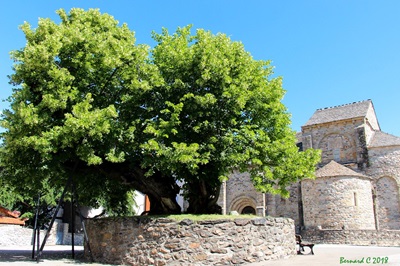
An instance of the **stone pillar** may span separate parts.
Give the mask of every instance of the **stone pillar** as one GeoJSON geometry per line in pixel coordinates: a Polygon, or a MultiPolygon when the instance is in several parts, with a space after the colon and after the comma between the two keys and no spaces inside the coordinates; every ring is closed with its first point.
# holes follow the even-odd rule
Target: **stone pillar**
{"type": "Polygon", "coordinates": [[[226,181],[224,181],[223,184],[223,199],[222,214],[225,215],[226,215],[227,211],[227,200],[226,195],[227,197],[227,191],[226,193],[227,188],[226,181]]]}
{"type": "Polygon", "coordinates": [[[265,193],[261,193],[263,194],[260,194],[257,200],[258,207],[257,205],[256,208],[256,214],[259,216],[265,217],[266,211],[265,213],[266,207],[266,202],[265,193]],[[261,202],[261,206],[260,204],[261,202]]]}

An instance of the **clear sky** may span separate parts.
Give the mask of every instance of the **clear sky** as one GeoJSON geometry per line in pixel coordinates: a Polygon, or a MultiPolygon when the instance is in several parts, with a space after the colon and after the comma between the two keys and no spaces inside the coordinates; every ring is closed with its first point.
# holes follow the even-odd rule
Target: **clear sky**
{"type": "MultiPolygon", "coordinates": [[[[24,36],[18,27],[26,20],[35,28],[39,17],[48,18],[59,21],[56,10],[62,8],[68,11],[73,7],[87,8],[99,8],[101,12],[111,14],[121,23],[127,23],[130,29],[136,32],[137,43],[155,44],[151,38],[151,31],[160,32],[163,26],[173,33],[177,27],[192,24],[194,29],[202,28],[215,33],[225,33],[233,40],[242,42],[255,59],[270,60],[275,68],[275,76],[283,76],[283,86],[287,92],[283,101],[292,115],[292,128],[297,131],[301,131],[301,126],[309,119],[316,109],[335,106],[368,99],[372,99],[382,131],[395,135],[400,136],[399,116],[400,112],[400,0],[373,0],[249,0],[245,1],[233,0],[158,0],[137,1],[133,0],[36,0],[0,0],[0,98],[5,99],[11,94],[12,88],[8,83],[7,75],[12,73],[12,62],[9,56],[10,51],[24,47],[25,41],[24,36]]],[[[0,102],[0,110],[8,107],[8,102],[0,102]]]]}

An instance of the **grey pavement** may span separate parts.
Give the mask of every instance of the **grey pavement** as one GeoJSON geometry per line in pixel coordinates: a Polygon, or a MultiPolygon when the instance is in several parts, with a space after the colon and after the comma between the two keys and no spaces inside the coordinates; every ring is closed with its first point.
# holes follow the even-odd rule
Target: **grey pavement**
{"type": "Polygon", "coordinates": [[[387,247],[365,246],[337,245],[319,244],[314,247],[314,255],[297,255],[290,258],[276,261],[261,262],[248,264],[245,266],[290,266],[294,265],[305,266],[325,266],[348,265],[395,265],[400,266],[400,247],[387,247]]]}
{"type": "Polygon", "coordinates": [[[13,265],[17,266],[32,265],[46,266],[77,265],[81,265],[104,266],[108,264],[92,263],[85,260],[83,256],[83,246],[74,246],[75,254],[75,259],[72,259],[72,255],[71,246],[55,245],[49,245],[44,247],[42,255],[39,263],[35,260],[32,259],[32,246],[0,246],[0,265],[13,265]]]}
{"type": "MultiPolygon", "coordinates": [[[[283,259],[276,261],[270,261],[246,264],[245,266],[287,266],[291,265],[318,266],[353,265],[396,265],[400,266],[400,247],[386,247],[364,246],[336,245],[331,245],[321,244],[314,247],[315,255],[297,255],[287,259],[283,259]]],[[[83,259],[83,251],[81,246],[75,246],[75,259],[71,259],[71,246],[49,246],[44,247],[42,259],[39,263],[31,259],[32,250],[32,246],[23,247],[13,246],[5,247],[0,245],[0,265],[36,265],[45,266],[50,265],[54,266],[65,265],[81,265],[104,266],[108,264],[91,263],[83,259]]]]}

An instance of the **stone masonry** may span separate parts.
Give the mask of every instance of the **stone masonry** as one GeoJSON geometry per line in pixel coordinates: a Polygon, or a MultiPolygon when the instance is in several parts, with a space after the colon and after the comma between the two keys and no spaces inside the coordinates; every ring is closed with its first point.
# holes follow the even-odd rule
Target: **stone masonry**
{"type": "MultiPolygon", "coordinates": [[[[32,238],[33,230],[19,225],[10,225],[6,224],[4,225],[0,225],[0,249],[2,245],[3,246],[28,246],[32,244],[32,238]]],[[[40,237],[41,241],[42,241],[46,232],[42,230],[40,232],[40,237]]]]}
{"type": "Polygon", "coordinates": [[[304,226],[307,228],[314,228],[318,227],[322,229],[375,229],[373,207],[371,189],[371,184],[369,179],[365,179],[349,177],[332,177],[328,178],[319,178],[315,180],[303,180],[302,185],[304,212],[304,226]],[[318,205],[314,204],[315,198],[318,198],[318,205]]]}
{"type": "MultiPolygon", "coordinates": [[[[18,225],[11,225],[5,224],[0,226],[0,246],[27,246],[32,245],[32,239],[33,229],[25,227],[18,225]]],[[[71,245],[72,241],[71,233],[65,232],[61,238],[59,232],[55,229],[59,226],[55,223],[52,229],[46,242],[46,245],[71,245]]],[[[84,238],[82,233],[76,233],[74,236],[74,245],[83,245],[83,238],[84,238]]],[[[40,236],[39,238],[41,244],[46,234],[46,230],[40,230],[40,236]]]]}
{"type": "Polygon", "coordinates": [[[326,230],[352,230],[357,233],[366,230],[371,230],[379,233],[385,230],[400,230],[400,137],[395,136],[382,132],[371,100],[367,100],[333,107],[318,109],[302,127],[302,131],[297,134],[300,151],[310,148],[322,150],[321,160],[316,173],[316,179],[304,180],[289,187],[291,195],[289,199],[283,199],[278,196],[255,193],[247,174],[233,173],[230,178],[222,187],[221,195],[225,195],[223,207],[224,212],[236,211],[240,213],[248,206],[263,206],[265,215],[290,217],[294,220],[298,231],[302,230],[305,236],[307,230],[311,232],[324,231],[324,235],[328,234],[326,230]]]}
{"type": "Polygon", "coordinates": [[[302,233],[303,237],[309,241],[318,244],[340,244],[357,245],[364,246],[368,245],[381,246],[400,246],[400,230],[336,230],[317,230],[307,230],[302,233]]]}
{"type": "Polygon", "coordinates": [[[87,230],[93,257],[96,262],[127,265],[232,265],[285,258],[296,254],[296,248],[294,235],[295,231],[293,220],[285,218],[270,218],[272,217],[249,219],[240,218],[200,221],[196,222],[188,219],[179,221],[163,218],[150,218],[144,216],[140,217],[125,217],[88,220],[87,225],[87,230]]]}

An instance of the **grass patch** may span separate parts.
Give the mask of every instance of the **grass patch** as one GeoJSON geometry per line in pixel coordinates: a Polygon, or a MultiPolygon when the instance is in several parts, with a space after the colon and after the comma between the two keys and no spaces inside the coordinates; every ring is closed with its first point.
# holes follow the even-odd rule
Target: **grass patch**
{"type": "Polygon", "coordinates": [[[209,214],[202,214],[198,215],[192,214],[182,214],[178,215],[167,215],[149,216],[145,216],[143,217],[154,218],[166,218],[171,219],[177,221],[181,221],[185,219],[189,219],[195,221],[215,220],[222,219],[226,219],[233,220],[239,218],[248,218],[246,219],[260,218],[259,216],[253,215],[229,215],[209,214]]]}

